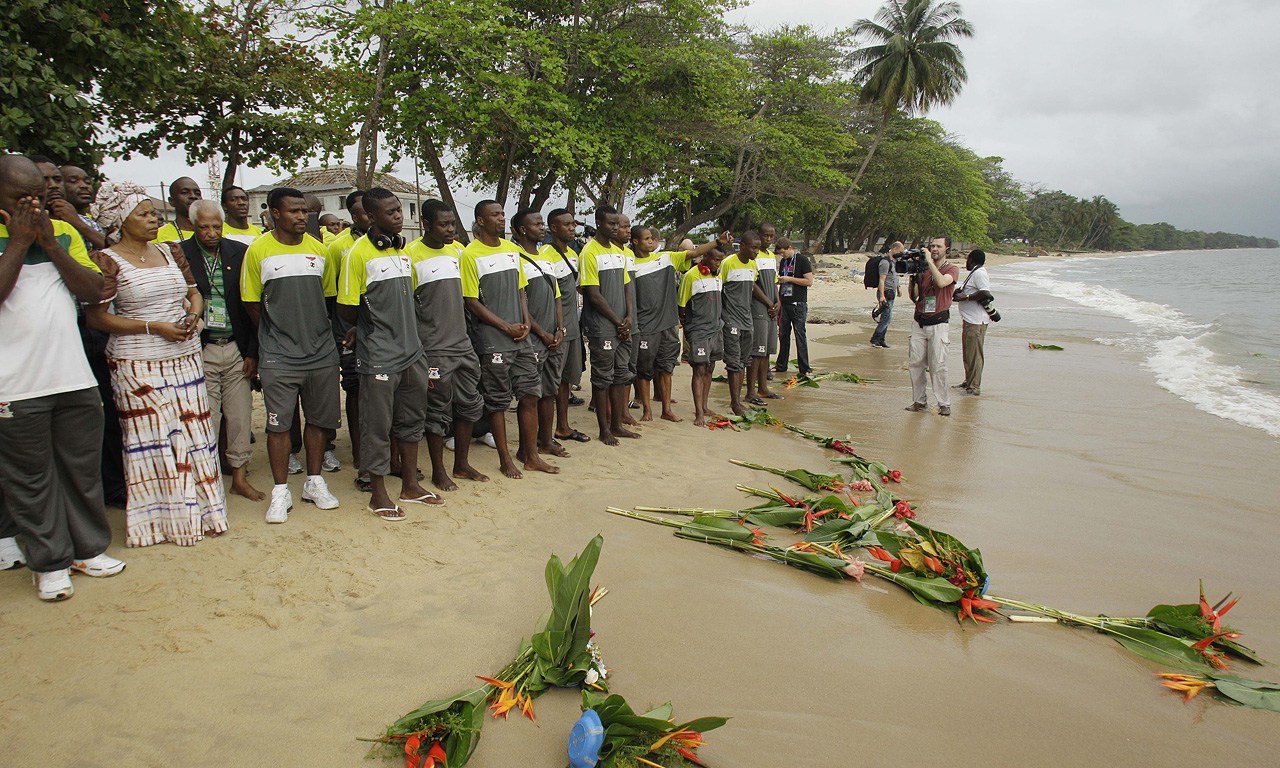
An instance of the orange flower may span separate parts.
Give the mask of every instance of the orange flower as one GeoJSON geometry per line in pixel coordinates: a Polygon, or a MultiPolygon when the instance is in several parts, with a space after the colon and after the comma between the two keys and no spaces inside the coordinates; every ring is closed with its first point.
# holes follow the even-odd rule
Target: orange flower
{"type": "Polygon", "coordinates": [[[885,549],[877,546],[867,547],[867,551],[872,557],[885,562],[889,562],[892,573],[898,573],[903,565],[902,561],[888,553],[885,549]]]}
{"type": "Polygon", "coordinates": [[[1157,673],[1156,676],[1164,679],[1162,685],[1168,689],[1184,693],[1184,702],[1188,701],[1193,698],[1206,688],[1216,688],[1215,683],[1203,677],[1178,673],[1157,673]]]}
{"type": "Polygon", "coordinates": [[[531,721],[536,721],[534,710],[531,696],[525,695],[520,701],[519,705],[522,713],[531,721]]]}

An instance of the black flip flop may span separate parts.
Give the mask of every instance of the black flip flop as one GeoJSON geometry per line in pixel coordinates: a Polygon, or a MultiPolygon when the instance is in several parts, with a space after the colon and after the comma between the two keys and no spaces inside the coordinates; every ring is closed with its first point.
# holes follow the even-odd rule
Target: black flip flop
{"type": "Polygon", "coordinates": [[[570,435],[562,437],[558,437],[555,439],[564,440],[571,440],[582,443],[590,442],[591,438],[587,435],[578,430],[574,430],[570,435]]]}
{"type": "Polygon", "coordinates": [[[764,400],[758,397],[747,398],[746,401],[748,403],[760,407],[767,406],[764,400]]]}

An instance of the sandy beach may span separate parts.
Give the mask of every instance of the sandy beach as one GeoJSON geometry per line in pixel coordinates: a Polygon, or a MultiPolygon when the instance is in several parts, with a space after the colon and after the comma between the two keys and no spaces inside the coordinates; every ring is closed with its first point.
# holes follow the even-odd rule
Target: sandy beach
{"type": "MultiPolygon", "coordinates": [[[[572,444],[561,475],[501,479],[494,451],[476,446],[472,461],[494,481],[464,485],[439,509],[411,508],[408,523],[387,524],[364,512],[344,435],[338,441],[344,469],[327,477],[343,506],[327,513],[299,503],[283,527],[263,523],[264,504],[229,497],[231,532],[193,547],[111,548],[130,566],[113,579],[76,578],[74,600],[41,605],[25,570],[0,573],[0,653],[8,666],[0,684],[0,730],[5,766],[305,766],[319,768],[369,765],[361,741],[423,701],[451,693],[506,664],[547,606],[542,569],[551,552],[571,557],[597,532],[606,538],[597,578],[611,593],[595,610],[595,628],[617,692],[639,707],[673,700],[677,717],[729,716],[700,754],[713,766],[827,766],[899,762],[994,766],[1270,764],[1280,744],[1277,715],[1199,698],[1185,705],[1151,676],[1161,670],[1102,636],[1051,625],[964,626],[884,582],[838,582],[672,536],[670,530],[608,515],[605,506],[749,506],[733,486],[786,481],[729,464],[728,458],[825,471],[830,452],[776,428],[733,433],[694,428],[686,367],[676,371],[677,410],[686,422],[645,425],[642,439],[616,447],[572,444]]],[[[1269,547],[1280,538],[1279,441],[1198,410],[1155,385],[1128,351],[1038,329],[1033,339],[1019,328],[1019,304],[999,303],[1008,320],[989,331],[982,398],[954,397],[952,418],[903,412],[911,397],[905,368],[908,326],[905,297],[882,350],[869,347],[873,294],[847,273],[866,256],[817,257],[826,266],[811,294],[810,351],[818,369],[849,371],[881,381],[789,391],[771,412],[814,431],[856,439],[860,452],[901,469],[921,520],[981,548],[995,593],[1082,613],[1139,616],[1158,603],[1194,603],[1200,577],[1214,599],[1232,590],[1243,596],[1230,621],[1263,658],[1280,660],[1280,582],[1269,547]],[[1028,351],[1031,340],[1063,344],[1061,354],[1028,351]]],[[[579,696],[553,690],[537,700],[538,721],[489,721],[471,766],[561,768],[579,696]]],[[[251,478],[263,490],[269,481],[264,442],[258,440],[251,478]]],[[[997,296],[1001,272],[1031,259],[993,256],[989,262],[997,296]]],[[[951,332],[953,382],[961,372],[959,320],[951,332]]],[[[592,434],[593,415],[574,407],[574,425],[592,434]]],[[[110,510],[117,541],[124,541],[122,510],[110,510]]],[[[712,404],[726,407],[725,387],[715,386],[712,404]]],[[[1275,680],[1274,667],[1241,672],[1275,680]]]]}

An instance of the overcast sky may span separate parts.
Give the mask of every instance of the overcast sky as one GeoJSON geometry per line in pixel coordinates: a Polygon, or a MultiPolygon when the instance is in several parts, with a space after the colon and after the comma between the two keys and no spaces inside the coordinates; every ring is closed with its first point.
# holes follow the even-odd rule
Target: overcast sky
{"type": "MultiPolygon", "coordinates": [[[[1123,217],[1136,223],[1167,221],[1182,229],[1220,230],[1280,238],[1280,218],[1271,213],[1280,190],[1280,153],[1276,148],[1280,111],[1275,93],[1280,64],[1274,54],[1280,23],[1280,4],[1264,0],[965,0],[960,7],[977,30],[974,38],[961,42],[970,78],[955,104],[929,113],[978,154],[1004,156],[1006,168],[1017,178],[1085,198],[1102,193],[1118,205],[1123,217]]],[[[761,28],[804,23],[829,32],[874,14],[880,4],[875,0],[757,0],[729,18],[761,28]]],[[[181,151],[158,159],[107,164],[109,176],[157,186],[187,171],[181,151]]],[[[242,169],[241,185],[254,186],[277,178],[268,169],[242,169]]],[[[412,181],[412,166],[406,163],[398,175],[412,181]]],[[[194,176],[204,185],[204,168],[194,176]]]]}

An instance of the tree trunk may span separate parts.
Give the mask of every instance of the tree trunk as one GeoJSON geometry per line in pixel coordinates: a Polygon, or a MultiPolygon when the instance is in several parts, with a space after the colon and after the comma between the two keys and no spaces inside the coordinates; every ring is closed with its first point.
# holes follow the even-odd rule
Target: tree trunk
{"type": "Polygon", "coordinates": [[[568,188],[566,204],[566,210],[576,218],[576,209],[578,185],[576,181],[571,180],[568,184],[568,188]]]}
{"type": "Polygon", "coordinates": [[[667,238],[668,242],[678,243],[686,237],[691,229],[698,226],[715,220],[730,210],[733,204],[732,199],[727,199],[711,209],[687,218],[675,227],[673,231],[667,238]]]}
{"type": "Polygon", "coordinates": [[[513,137],[506,142],[505,159],[499,177],[494,199],[505,207],[509,195],[515,160],[515,139],[513,137]]]}
{"type": "Polygon", "coordinates": [[[428,135],[423,137],[421,146],[442,201],[451,208],[457,221],[456,236],[463,244],[470,243],[469,230],[461,225],[462,219],[459,214],[453,194],[441,160],[440,154],[432,138],[428,135]]]}
{"type": "Polygon", "coordinates": [[[521,185],[518,206],[518,210],[529,210],[530,204],[533,192],[533,188],[536,183],[536,178],[532,173],[525,176],[521,185]]]}
{"type": "Polygon", "coordinates": [[[890,114],[887,110],[883,112],[876,136],[868,152],[849,187],[829,218],[817,239],[823,240],[848,202],[854,191],[858,188],[861,179],[876,151],[885,133],[890,114]]]}
{"type": "Polygon", "coordinates": [[[232,126],[227,150],[226,163],[222,181],[222,189],[226,189],[234,184],[240,162],[240,139],[241,131],[239,126],[232,126]]]}
{"type": "MultiPolygon", "coordinates": [[[[373,175],[376,170],[378,157],[378,137],[390,50],[389,34],[384,33],[379,36],[379,45],[374,90],[364,124],[361,128],[358,140],[356,167],[356,188],[364,190],[369,189],[373,183],[373,175]]],[[[383,10],[389,11],[393,7],[395,0],[387,0],[383,10]]]]}
{"type": "Polygon", "coordinates": [[[543,177],[534,189],[530,207],[535,210],[539,210],[546,205],[554,189],[558,176],[558,172],[552,169],[543,177]]]}

